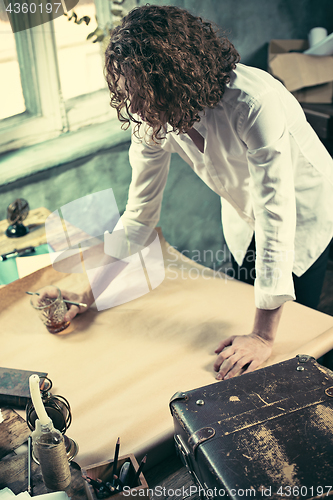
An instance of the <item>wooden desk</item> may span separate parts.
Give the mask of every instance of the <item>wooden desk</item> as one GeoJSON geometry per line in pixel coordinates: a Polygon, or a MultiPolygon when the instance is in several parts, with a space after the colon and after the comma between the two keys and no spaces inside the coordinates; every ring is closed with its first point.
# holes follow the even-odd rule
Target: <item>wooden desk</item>
{"type": "MultiPolygon", "coordinates": [[[[168,404],[170,398],[177,390],[188,390],[216,382],[213,367],[215,347],[221,339],[234,334],[247,334],[251,329],[255,312],[253,287],[218,274],[188,259],[167,244],[161,236],[166,273],[163,283],[151,292],[131,302],[99,312],[93,308],[75,318],[69,330],[65,330],[63,335],[50,335],[31,307],[25,290],[35,290],[45,284],[56,283],[63,289],[79,290],[86,282],[86,275],[60,273],[49,267],[8,285],[0,290],[1,353],[8,367],[48,372],[54,384],[52,392],[66,397],[72,405],[73,422],[66,434],[79,444],[79,453],[75,460],[83,467],[94,463],[112,458],[117,437],[121,436],[121,454],[134,453],[137,457],[161,444],[155,460],[162,459],[172,446],[173,423],[168,404]]],[[[290,302],[285,305],[270,364],[303,353],[318,357],[333,347],[333,317],[294,303],[290,302]]]]}

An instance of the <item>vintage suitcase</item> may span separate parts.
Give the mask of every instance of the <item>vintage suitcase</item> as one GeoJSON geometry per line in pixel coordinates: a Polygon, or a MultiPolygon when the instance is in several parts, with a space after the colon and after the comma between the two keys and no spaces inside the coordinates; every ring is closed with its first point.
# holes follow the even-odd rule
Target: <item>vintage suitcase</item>
{"type": "Polygon", "coordinates": [[[286,498],[297,498],[304,499],[333,496],[333,373],[316,362],[314,358],[299,354],[296,358],[255,371],[236,378],[216,383],[183,393],[176,393],[172,398],[170,404],[175,426],[175,442],[183,461],[191,473],[197,485],[197,492],[211,498],[227,498],[238,499],[246,497],[281,499],[286,498]]]}

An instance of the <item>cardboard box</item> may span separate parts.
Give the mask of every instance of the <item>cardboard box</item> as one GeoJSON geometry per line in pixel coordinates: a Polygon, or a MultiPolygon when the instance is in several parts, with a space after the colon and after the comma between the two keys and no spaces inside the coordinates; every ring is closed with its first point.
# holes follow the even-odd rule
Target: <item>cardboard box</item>
{"type": "Polygon", "coordinates": [[[268,64],[268,68],[269,72],[282,82],[286,87],[300,102],[315,103],[331,103],[333,95],[333,56],[314,56],[301,53],[308,48],[308,42],[305,40],[271,40],[269,47],[268,64]]]}

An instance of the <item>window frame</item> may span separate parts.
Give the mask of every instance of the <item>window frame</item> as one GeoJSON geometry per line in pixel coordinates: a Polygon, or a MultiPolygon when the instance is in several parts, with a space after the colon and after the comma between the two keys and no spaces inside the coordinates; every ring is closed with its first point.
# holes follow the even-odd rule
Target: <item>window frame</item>
{"type": "MultiPolygon", "coordinates": [[[[44,24],[14,34],[20,71],[21,81],[26,110],[22,113],[0,120],[0,154],[19,149],[46,141],[88,125],[114,119],[115,113],[108,104],[109,94],[107,87],[92,93],[76,97],[64,102],[61,90],[54,24],[52,20],[44,24]]],[[[94,0],[99,26],[111,28],[112,24],[112,16],[109,3],[102,0],[94,0]]]]}

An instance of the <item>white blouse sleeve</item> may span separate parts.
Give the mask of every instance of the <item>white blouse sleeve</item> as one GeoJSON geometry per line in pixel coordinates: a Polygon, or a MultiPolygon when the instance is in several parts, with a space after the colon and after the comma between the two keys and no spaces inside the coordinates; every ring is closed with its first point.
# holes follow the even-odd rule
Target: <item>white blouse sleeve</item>
{"type": "Polygon", "coordinates": [[[151,143],[147,144],[144,139],[140,140],[132,135],[132,140],[129,152],[129,158],[132,169],[132,177],[129,189],[127,205],[121,221],[125,224],[142,224],[151,227],[155,227],[159,220],[164,189],[166,184],[169,170],[171,153],[163,150],[158,144],[151,143]]]}
{"type": "MultiPolygon", "coordinates": [[[[131,144],[129,150],[129,158],[132,169],[132,179],[129,187],[128,198],[125,211],[122,216],[115,229],[119,229],[123,226],[143,226],[154,228],[157,224],[159,220],[164,189],[166,184],[169,170],[171,153],[162,149],[160,145],[140,139],[136,138],[132,132],[131,144]]],[[[149,137],[150,127],[143,124],[140,130],[144,128],[145,136],[149,137]]]]}
{"type": "MultiPolygon", "coordinates": [[[[129,189],[128,198],[125,211],[114,228],[112,235],[105,235],[105,252],[119,259],[126,258],[136,250],[141,249],[150,239],[159,220],[164,189],[166,185],[170,162],[171,153],[162,149],[160,145],[137,139],[132,133],[131,145],[129,151],[129,158],[132,169],[132,177],[129,189]]],[[[149,126],[143,125],[142,127],[146,132],[150,130],[149,126]]]]}
{"type": "Polygon", "coordinates": [[[255,300],[257,308],[264,309],[275,309],[287,301],[295,299],[292,273],[294,258],[294,243],[296,224],[296,205],[292,156],[289,134],[286,126],[282,103],[275,91],[270,91],[252,104],[241,117],[239,123],[239,135],[248,147],[247,155],[250,178],[250,192],[253,204],[255,223],[256,259],[255,300]]]}

